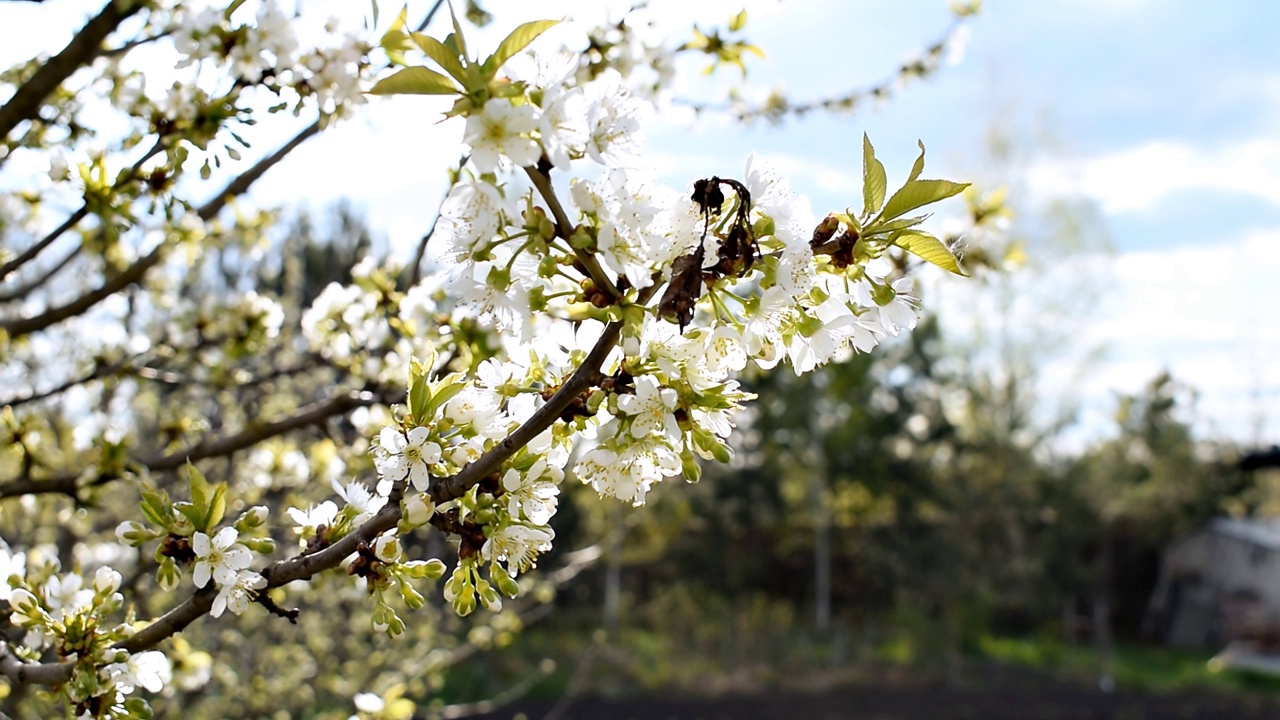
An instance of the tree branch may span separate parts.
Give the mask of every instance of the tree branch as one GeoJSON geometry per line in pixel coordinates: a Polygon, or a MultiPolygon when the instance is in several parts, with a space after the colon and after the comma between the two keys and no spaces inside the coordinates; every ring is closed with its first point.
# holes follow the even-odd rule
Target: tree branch
{"type": "Polygon", "coordinates": [[[0,109],[0,139],[6,138],[13,129],[22,121],[35,118],[42,103],[64,81],[79,68],[89,63],[104,51],[103,42],[108,35],[116,29],[123,20],[142,9],[147,4],[139,0],[108,0],[102,10],[83,27],[63,50],[43,64],[31,78],[20,86],[11,98],[0,109]]]}
{"type": "MultiPolygon", "coordinates": [[[[616,345],[623,326],[621,320],[608,324],[593,348],[573,374],[550,399],[535,411],[526,422],[505,439],[451,477],[435,479],[430,488],[431,496],[436,503],[442,503],[462,496],[474,485],[499,468],[501,464],[553,424],[566,409],[589,388],[600,381],[600,369],[608,355],[616,345]]],[[[653,296],[659,286],[655,283],[640,292],[637,303],[643,305],[653,296]]]]}
{"type": "Polygon", "coordinates": [[[27,298],[28,294],[38,289],[49,281],[52,277],[58,273],[83,252],[84,244],[79,244],[61,260],[56,263],[37,277],[26,283],[0,294],[0,303],[6,303],[27,298]]]}
{"type": "MultiPolygon", "coordinates": [[[[6,331],[11,339],[42,330],[52,325],[83,313],[104,299],[137,282],[153,267],[161,261],[167,245],[163,242],[148,254],[98,288],[62,306],[50,309],[32,318],[22,318],[0,321],[0,330],[6,331]]],[[[246,192],[253,183],[303,142],[318,133],[321,128],[321,121],[317,120],[298,134],[270,156],[264,158],[229,183],[223,191],[200,207],[196,213],[201,220],[207,222],[214,218],[226,205],[229,200],[246,192]]]]}
{"type": "MultiPolygon", "coordinates": [[[[192,461],[225,456],[254,445],[262,441],[300,428],[322,423],[329,418],[359,407],[385,402],[386,398],[372,392],[364,391],[348,393],[303,407],[297,413],[271,422],[249,427],[236,434],[199,443],[190,448],[141,460],[140,464],[153,472],[172,470],[192,461]]],[[[0,499],[27,494],[58,493],[74,497],[79,489],[79,474],[69,474],[41,480],[25,478],[0,486],[0,499]]],[[[119,477],[111,473],[97,478],[93,484],[103,484],[119,477]]]]}
{"type": "Polygon", "coordinates": [[[525,171],[551,211],[556,223],[556,235],[569,243],[575,255],[597,287],[608,294],[615,303],[622,298],[622,294],[617,287],[607,276],[593,253],[573,247],[570,238],[574,227],[555,194],[549,175],[534,167],[524,167],[525,171]]]}

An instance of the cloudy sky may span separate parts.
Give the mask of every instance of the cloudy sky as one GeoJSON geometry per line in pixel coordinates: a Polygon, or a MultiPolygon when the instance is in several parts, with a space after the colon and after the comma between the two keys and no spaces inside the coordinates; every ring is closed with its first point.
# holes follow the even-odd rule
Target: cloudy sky
{"type": "MultiPolygon", "coordinates": [[[[929,176],[1010,185],[1028,233],[1044,227],[1042,209],[1066,199],[1085,217],[1087,257],[1067,259],[1046,250],[1048,271],[1081,283],[1032,282],[1030,290],[1082,294],[1044,300],[1058,310],[1025,313],[1020,323],[1053,327],[1062,342],[1042,347],[1046,395],[1078,398],[1085,435],[1102,433],[1116,393],[1133,393],[1166,368],[1199,391],[1198,426],[1203,436],[1269,444],[1280,440],[1280,322],[1274,316],[1280,305],[1280,55],[1274,52],[1280,4],[1230,0],[1211,7],[1189,0],[988,0],[972,28],[963,61],[903,90],[890,102],[852,116],[811,116],[781,125],[744,127],[713,117],[695,123],[675,109],[650,122],[650,161],[673,185],[711,174],[732,175],[752,150],[774,161],[820,211],[846,207],[859,198],[860,138],[867,131],[894,181],[910,167],[918,137],[929,147],[929,176]],[[989,151],[993,131],[1018,151],[1000,160],[989,151]]],[[[257,194],[261,202],[324,204],[349,197],[397,247],[407,247],[424,231],[442,188],[444,163],[456,161],[460,126],[436,124],[440,104],[411,97],[376,102],[356,119],[312,141],[264,180],[257,194]]],[[[766,50],[768,59],[750,64],[750,81],[762,87],[782,86],[797,101],[873,84],[942,33],[950,19],[943,0],[903,0],[893,3],[839,0],[749,0],[748,37],[766,50]]],[[[572,15],[589,22],[626,3],[489,1],[500,31],[532,17],[572,15]]],[[[718,25],[743,3],[653,1],[653,14],[674,32],[688,29],[689,20],[718,25]]],[[[0,2],[0,26],[7,31],[51,11],[68,16],[99,3],[52,0],[43,6],[0,2]]],[[[960,280],[936,290],[955,327],[969,327],[985,306],[956,301],[960,280]]],[[[368,3],[301,1],[305,13],[364,13],[368,3]]],[[[694,81],[683,80],[674,92],[695,97],[706,91],[694,81]]],[[[4,32],[12,53],[35,39],[4,32]]]]}

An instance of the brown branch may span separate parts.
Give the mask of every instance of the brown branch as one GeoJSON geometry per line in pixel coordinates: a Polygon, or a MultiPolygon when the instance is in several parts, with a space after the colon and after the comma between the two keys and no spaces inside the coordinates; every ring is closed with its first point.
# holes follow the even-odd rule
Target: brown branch
{"type": "MultiPolygon", "coordinates": [[[[58,227],[13,259],[0,267],[0,280],[4,279],[12,272],[31,260],[88,215],[90,204],[86,201],[82,206],[58,227]]],[[[165,137],[160,135],[153,146],[113,183],[112,192],[116,192],[139,177],[140,170],[146,162],[164,149],[165,137]]]]}
{"type": "Polygon", "coordinates": [[[105,282],[100,287],[77,298],[61,306],[49,309],[35,317],[13,319],[0,322],[0,329],[6,332],[11,339],[42,330],[50,326],[81,314],[108,297],[141,280],[147,272],[161,261],[166,244],[162,242],[148,254],[126,269],[105,282]]]}
{"type": "MultiPolygon", "coordinates": [[[[558,417],[584,392],[601,380],[600,369],[608,355],[616,345],[623,326],[621,320],[609,323],[583,362],[553,396],[533,413],[528,420],[510,435],[452,477],[435,479],[430,489],[431,496],[436,503],[442,503],[462,496],[474,485],[499,468],[505,461],[553,424],[558,417]]],[[[642,305],[648,302],[659,286],[655,284],[642,290],[637,302],[642,305]]]]}
{"type": "MultiPolygon", "coordinates": [[[[34,317],[13,319],[0,322],[0,330],[6,331],[11,339],[42,330],[52,325],[83,313],[106,298],[141,280],[147,272],[161,261],[167,245],[163,242],[151,252],[128,268],[107,281],[100,287],[62,306],[50,309],[34,317]]],[[[197,210],[198,217],[206,222],[212,219],[225,207],[229,200],[246,192],[253,183],[303,142],[318,133],[321,128],[321,121],[317,120],[268,157],[264,158],[229,183],[224,190],[197,210]]]]}
{"type": "Polygon", "coordinates": [[[79,244],[61,260],[37,277],[26,283],[0,294],[0,304],[24,299],[31,293],[44,285],[84,251],[84,243],[79,244]]]}
{"type": "Polygon", "coordinates": [[[789,115],[799,117],[819,110],[831,112],[851,112],[865,99],[885,100],[891,97],[896,86],[909,80],[925,78],[939,69],[942,56],[953,41],[959,28],[965,24],[969,18],[959,16],[954,18],[938,40],[926,48],[920,57],[907,61],[892,74],[878,82],[837,95],[795,104],[791,104],[783,98],[780,104],[769,102],[754,106],[734,106],[728,103],[713,104],[703,103],[682,98],[674,98],[672,102],[691,108],[697,113],[709,112],[724,113],[733,112],[740,122],[749,123],[762,118],[774,123],[779,123],[789,115]]]}
{"type": "MultiPolygon", "coordinates": [[[[293,430],[322,423],[329,418],[356,408],[387,401],[379,394],[366,391],[347,393],[303,407],[295,414],[270,422],[251,426],[236,434],[202,442],[190,448],[141,460],[139,464],[154,472],[173,470],[191,461],[225,456],[293,430]]],[[[45,479],[22,478],[0,486],[0,499],[28,494],[57,493],[75,497],[79,489],[79,474],[68,474],[45,479]]],[[[119,478],[114,474],[104,474],[94,480],[94,484],[103,484],[119,478]]]]}
{"type": "Polygon", "coordinates": [[[0,139],[6,138],[20,122],[37,117],[40,106],[51,93],[78,69],[87,64],[104,52],[103,40],[128,17],[142,9],[147,4],[139,0],[108,0],[102,10],[83,27],[63,50],[43,64],[31,78],[20,86],[9,100],[0,109],[0,139]]]}
{"type": "MultiPolygon", "coordinates": [[[[588,388],[600,380],[600,369],[608,355],[616,345],[623,325],[620,320],[609,324],[583,362],[558,391],[523,424],[504,440],[454,476],[436,480],[430,491],[433,499],[438,503],[459,497],[555,422],[563,411],[588,388]]],[[[387,504],[372,518],[348,535],[331,545],[316,552],[299,555],[274,563],[261,571],[269,589],[309,578],[320,572],[336,567],[362,543],[369,544],[380,534],[395,527],[401,518],[400,497],[404,489],[402,480],[396,485],[387,504]]],[[[135,653],[152,647],[182,630],[211,610],[216,591],[211,585],[196,592],[185,601],[119,645],[123,649],[135,653]]],[[[0,673],[15,680],[21,675],[26,683],[57,684],[70,679],[73,668],[70,663],[52,664],[23,664],[16,661],[10,663],[0,662],[0,673]]],[[[640,292],[637,302],[644,305],[659,288],[656,283],[640,292]]],[[[11,660],[7,655],[1,661],[11,660]]]]}
{"type": "Polygon", "coordinates": [[[82,206],[70,216],[59,226],[14,258],[0,266],[0,280],[4,279],[12,272],[31,260],[88,215],[88,204],[82,206]]]}
{"type": "Polygon", "coordinates": [[[255,182],[272,167],[280,162],[291,152],[308,139],[319,133],[322,128],[322,123],[319,119],[301,131],[270,156],[262,159],[231,182],[222,192],[199,209],[198,216],[206,222],[216,216],[231,198],[241,195],[255,182]]]}
{"type": "Polygon", "coordinates": [[[580,263],[584,266],[595,285],[610,296],[615,302],[622,298],[622,294],[617,287],[607,276],[593,253],[573,247],[570,238],[574,228],[555,193],[548,174],[535,167],[524,167],[525,171],[551,211],[556,223],[556,235],[569,243],[580,263]]]}

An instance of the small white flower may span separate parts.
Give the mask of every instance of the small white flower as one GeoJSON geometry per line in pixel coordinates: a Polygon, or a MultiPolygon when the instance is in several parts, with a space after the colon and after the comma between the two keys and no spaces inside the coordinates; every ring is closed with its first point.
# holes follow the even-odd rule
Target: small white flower
{"type": "Polygon", "coordinates": [[[394,534],[385,534],[380,536],[375,540],[374,551],[378,558],[387,563],[394,563],[398,561],[401,556],[401,547],[398,536],[394,534]]]}
{"type": "Polygon", "coordinates": [[[516,106],[507,98],[493,98],[486,102],[481,111],[468,117],[463,141],[471,148],[471,161],[481,173],[491,172],[496,169],[502,156],[509,158],[516,166],[530,166],[536,164],[542,151],[530,135],[538,126],[535,108],[529,104],[516,106]]]}
{"type": "Polygon", "coordinates": [[[554,466],[549,466],[545,459],[539,459],[523,476],[518,470],[511,468],[503,475],[503,484],[508,502],[508,512],[512,519],[518,519],[521,515],[531,523],[541,526],[546,525],[557,510],[559,489],[558,482],[563,479],[563,470],[554,466]]]}
{"type": "Polygon", "coordinates": [[[618,396],[618,408],[623,412],[634,417],[631,427],[631,435],[639,440],[651,435],[660,434],[672,439],[680,438],[680,429],[672,412],[678,399],[675,389],[660,387],[656,379],[649,374],[635,378],[635,393],[618,396]]]}
{"type": "Polygon", "coordinates": [[[94,583],[94,590],[100,594],[107,594],[114,593],[120,586],[122,581],[122,577],[120,573],[108,567],[99,567],[95,574],[94,583]]]}
{"type": "Polygon", "coordinates": [[[255,572],[247,570],[240,570],[230,582],[223,584],[213,602],[210,614],[214,617],[220,617],[225,610],[230,609],[233,614],[241,614],[257,595],[258,590],[266,586],[267,581],[263,576],[255,572]]]}
{"type": "Polygon", "coordinates": [[[377,713],[384,709],[385,703],[381,697],[373,693],[359,693],[354,696],[353,701],[357,710],[361,712],[372,713],[377,713]]]}
{"type": "Polygon", "coordinates": [[[355,511],[351,521],[353,525],[360,525],[373,517],[386,504],[387,500],[385,496],[375,496],[364,484],[357,481],[353,481],[344,486],[340,484],[335,480],[332,484],[334,489],[346,502],[348,507],[355,511]]]}
{"type": "Polygon", "coordinates": [[[431,518],[435,511],[435,504],[428,493],[418,493],[406,497],[404,501],[404,517],[409,524],[415,526],[425,525],[431,518]]]}
{"type": "Polygon", "coordinates": [[[336,518],[338,511],[337,505],[333,502],[327,500],[318,505],[312,505],[306,511],[293,507],[288,508],[286,512],[296,525],[295,532],[302,535],[314,534],[321,525],[332,526],[336,518]]]}
{"type": "Polygon", "coordinates": [[[152,693],[158,693],[171,679],[172,670],[170,662],[163,652],[155,651],[149,651],[131,655],[126,661],[109,664],[104,669],[108,677],[116,686],[119,691],[128,694],[132,693],[137,687],[141,687],[152,693]]]}
{"type": "Polygon", "coordinates": [[[381,479],[378,486],[379,495],[388,495],[394,483],[407,477],[412,486],[419,491],[427,491],[431,479],[429,466],[440,461],[442,452],[439,444],[429,441],[430,429],[419,426],[409,430],[407,436],[391,428],[383,428],[379,436],[379,445],[375,452],[375,463],[381,479]]]}
{"type": "Polygon", "coordinates": [[[193,579],[197,587],[204,588],[212,577],[217,586],[221,587],[235,581],[238,573],[248,567],[252,560],[252,553],[248,548],[236,542],[239,532],[230,526],[221,530],[211,539],[204,532],[196,532],[192,539],[192,548],[196,555],[197,560],[193,573],[193,579]]]}
{"type": "Polygon", "coordinates": [[[538,554],[551,549],[554,531],[549,528],[535,528],[519,524],[511,524],[498,530],[487,540],[482,548],[482,556],[488,560],[505,562],[512,577],[534,566],[538,554]]]}

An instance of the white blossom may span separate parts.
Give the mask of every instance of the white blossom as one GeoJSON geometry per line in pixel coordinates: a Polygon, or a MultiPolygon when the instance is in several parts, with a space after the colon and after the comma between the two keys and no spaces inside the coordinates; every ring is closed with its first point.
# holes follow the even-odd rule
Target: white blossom
{"type": "Polygon", "coordinates": [[[470,162],[483,174],[497,169],[501,157],[506,157],[518,166],[531,166],[537,163],[540,153],[539,145],[529,134],[537,129],[536,109],[531,104],[515,105],[507,98],[492,98],[486,102],[480,112],[472,114],[468,117],[463,141],[471,148],[470,162]]]}
{"type": "Polygon", "coordinates": [[[248,548],[236,542],[238,538],[238,531],[231,527],[225,527],[211,539],[205,532],[196,532],[192,538],[192,548],[196,556],[196,561],[193,571],[193,581],[197,587],[205,588],[211,577],[217,586],[221,587],[236,581],[239,572],[248,567],[252,560],[252,553],[248,548]]]}

